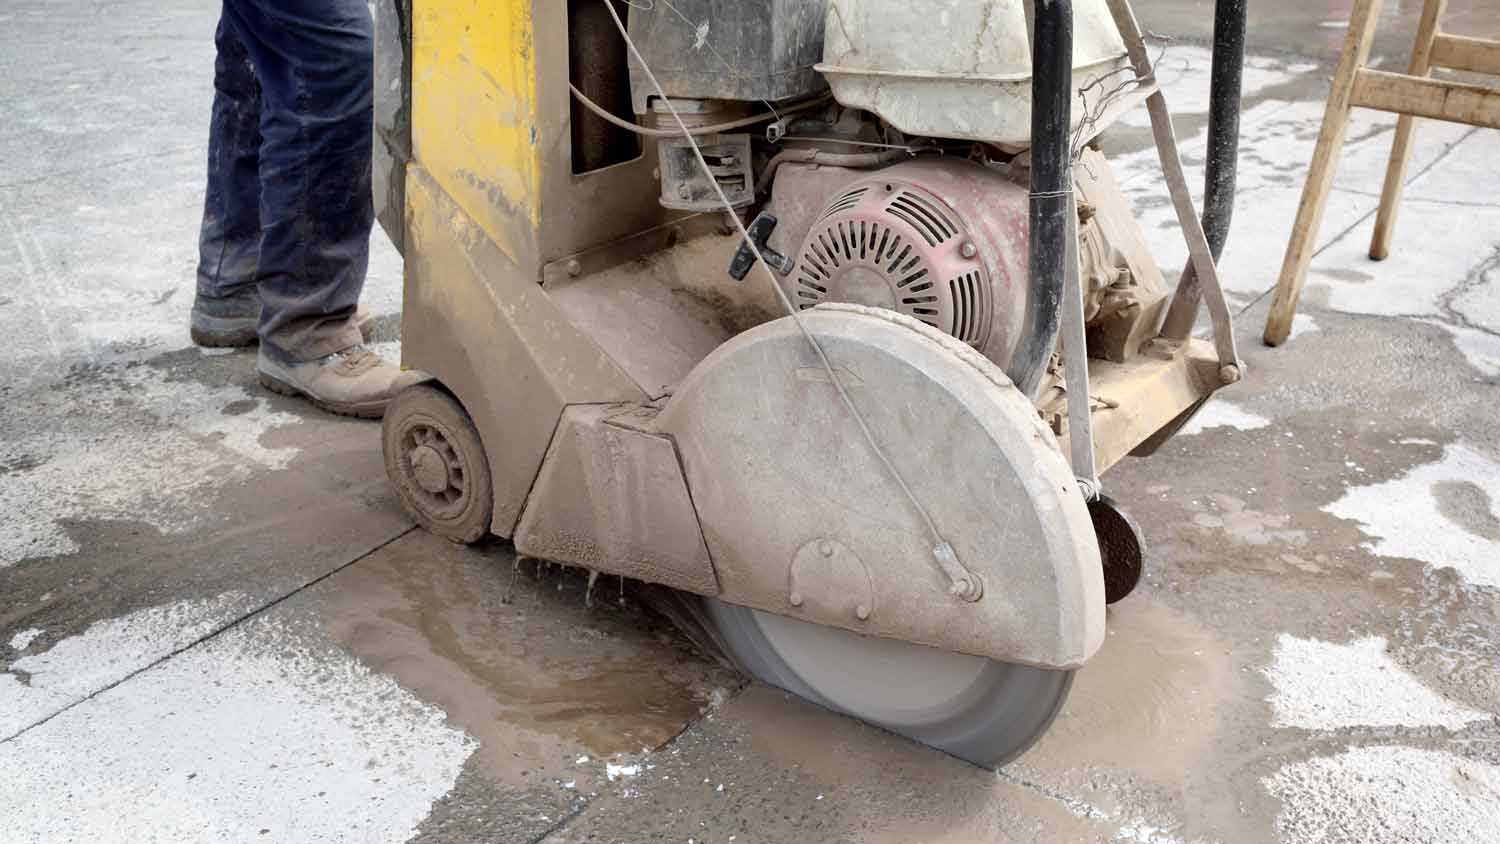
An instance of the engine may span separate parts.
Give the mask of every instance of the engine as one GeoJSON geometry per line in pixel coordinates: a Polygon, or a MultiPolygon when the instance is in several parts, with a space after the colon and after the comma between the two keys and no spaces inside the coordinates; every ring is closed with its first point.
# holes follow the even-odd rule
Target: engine
{"type": "MultiPolygon", "coordinates": [[[[995,0],[945,7],[943,27],[924,20],[931,7],[890,0],[679,0],[674,8],[630,6],[630,28],[684,123],[700,131],[693,144],[673,135],[656,140],[661,205],[678,212],[722,213],[721,193],[746,223],[756,220],[786,295],[798,310],[829,302],[850,302],[898,310],[966,342],[1004,369],[1020,341],[1028,305],[1027,256],[1030,57],[1023,5],[995,0]],[[733,68],[705,43],[736,43],[733,68]],[[764,124],[735,120],[775,102],[764,124]],[[978,33],[973,43],[957,44],[946,34],[956,29],[978,33]],[[708,30],[684,26],[683,20],[710,21],[708,30]]],[[[1079,248],[1091,353],[1120,361],[1134,355],[1164,305],[1165,286],[1100,152],[1084,147],[1076,174],[1080,200],[1079,248]]],[[[1126,66],[1123,45],[1101,0],[1080,3],[1075,36],[1074,91],[1116,74],[1126,66]]],[[[632,65],[631,92],[634,110],[655,128],[675,128],[665,104],[632,65]]],[[[1076,96],[1073,112],[1080,142],[1113,118],[1106,102],[1076,96]]]]}
{"type": "Polygon", "coordinates": [[[784,284],[793,303],[802,310],[827,301],[856,303],[891,309],[913,317],[966,342],[1003,367],[1008,361],[1019,336],[1025,306],[1027,191],[993,170],[968,161],[932,158],[893,165],[859,179],[836,196],[812,224],[784,284]]]}

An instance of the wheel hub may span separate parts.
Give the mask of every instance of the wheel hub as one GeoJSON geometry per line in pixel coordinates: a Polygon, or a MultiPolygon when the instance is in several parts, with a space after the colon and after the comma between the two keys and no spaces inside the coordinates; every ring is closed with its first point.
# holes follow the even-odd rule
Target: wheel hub
{"type": "Polygon", "coordinates": [[[414,475],[420,487],[426,492],[436,494],[442,493],[449,485],[449,474],[447,465],[437,450],[427,445],[421,445],[414,449],[410,458],[414,475]]]}
{"type": "Polygon", "coordinates": [[[403,456],[402,467],[411,482],[414,502],[430,515],[440,518],[465,506],[467,491],[465,456],[455,447],[454,440],[439,426],[423,419],[407,426],[401,440],[403,456]]]}

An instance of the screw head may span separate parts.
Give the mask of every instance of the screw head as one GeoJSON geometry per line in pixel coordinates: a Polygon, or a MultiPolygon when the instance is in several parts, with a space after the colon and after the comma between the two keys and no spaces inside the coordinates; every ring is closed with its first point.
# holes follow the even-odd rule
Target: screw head
{"type": "Polygon", "coordinates": [[[576,259],[571,259],[566,266],[567,271],[570,276],[576,277],[581,274],[581,263],[576,259]]]}
{"type": "Polygon", "coordinates": [[[819,551],[822,556],[827,557],[832,557],[834,550],[832,544],[824,539],[819,546],[819,551]]]}
{"type": "Polygon", "coordinates": [[[855,614],[858,619],[863,621],[869,618],[870,614],[870,610],[868,606],[861,604],[856,607],[855,614]]]}
{"type": "Polygon", "coordinates": [[[960,248],[961,255],[965,258],[973,258],[977,253],[977,246],[972,242],[965,241],[960,248]]]}
{"type": "Polygon", "coordinates": [[[794,590],[790,594],[788,599],[790,604],[795,607],[800,607],[804,601],[803,597],[800,592],[794,590]]]}
{"type": "Polygon", "coordinates": [[[1241,379],[1242,375],[1240,367],[1235,364],[1225,364],[1220,368],[1219,373],[1221,384],[1228,385],[1236,383],[1241,379]]]}

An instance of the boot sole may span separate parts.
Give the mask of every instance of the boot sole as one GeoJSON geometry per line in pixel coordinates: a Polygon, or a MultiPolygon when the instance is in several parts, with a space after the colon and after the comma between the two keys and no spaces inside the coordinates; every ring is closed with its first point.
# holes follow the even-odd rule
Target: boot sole
{"type": "Polygon", "coordinates": [[[258,320],[254,318],[236,317],[214,317],[194,311],[190,319],[190,338],[197,346],[211,348],[240,348],[255,345],[258,341],[257,326],[258,320]]]}
{"type": "Polygon", "coordinates": [[[296,387],[262,372],[257,372],[259,383],[265,388],[279,395],[304,398],[320,409],[338,415],[368,419],[378,419],[383,417],[390,400],[382,400],[367,402],[339,402],[322,399],[296,387]]]}

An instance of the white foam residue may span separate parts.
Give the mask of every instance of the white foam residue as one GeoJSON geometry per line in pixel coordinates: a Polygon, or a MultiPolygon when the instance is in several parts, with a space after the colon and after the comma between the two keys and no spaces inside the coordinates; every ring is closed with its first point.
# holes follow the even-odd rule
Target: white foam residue
{"type": "Polygon", "coordinates": [[[26,650],[34,640],[44,632],[41,628],[30,628],[21,631],[13,635],[9,642],[10,648],[17,652],[26,650]]]}
{"type": "Polygon", "coordinates": [[[1386,639],[1376,636],[1359,639],[1345,645],[1282,634],[1277,640],[1272,663],[1264,672],[1274,688],[1269,700],[1273,709],[1272,726],[1324,730],[1358,726],[1373,727],[1414,727],[1437,726],[1455,731],[1472,722],[1490,720],[1489,714],[1460,706],[1427,687],[1393,661],[1386,651],[1386,639]]]}
{"type": "Polygon", "coordinates": [[[1227,427],[1242,431],[1257,429],[1269,426],[1272,421],[1268,418],[1247,410],[1223,400],[1212,399],[1179,431],[1179,435],[1195,435],[1211,428],[1227,427]]]}
{"type": "Polygon", "coordinates": [[[1301,313],[1294,315],[1292,325],[1288,336],[1288,340],[1294,339],[1305,334],[1318,332],[1319,328],[1314,318],[1309,315],[1301,313]]]}
{"type": "MultiPolygon", "coordinates": [[[[162,368],[139,365],[109,368],[90,376],[95,383],[42,398],[42,417],[58,420],[55,427],[8,438],[0,446],[0,463],[22,467],[0,474],[0,520],[8,529],[0,534],[0,568],[31,558],[76,553],[77,545],[62,527],[66,521],[117,519],[145,522],[164,532],[182,532],[192,527],[206,510],[205,491],[243,480],[257,469],[285,469],[299,449],[265,447],[258,440],[271,427],[301,422],[297,416],[272,409],[265,395],[237,385],[209,386],[189,379],[172,379],[162,368]]],[[[7,425],[6,411],[0,408],[0,425],[7,425]]]]}
{"type": "Polygon", "coordinates": [[[634,776],[639,773],[640,767],[638,764],[623,765],[612,763],[606,763],[606,776],[609,781],[613,781],[620,777],[627,776],[634,776]]]}
{"type": "Polygon", "coordinates": [[[1496,503],[1500,501],[1500,465],[1464,445],[1450,445],[1439,462],[1417,466],[1396,478],[1379,484],[1349,488],[1341,498],[1323,508],[1337,517],[1358,521],[1374,540],[1366,544],[1375,555],[1416,559],[1437,567],[1452,567],[1471,584],[1500,588],[1500,542],[1481,536],[1443,513],[1435,491],[1440,484],[1459,484],[1480,494],[1489,508],[1488,518],[1494,520],[1496,503]]]}
{"type": "Polygon", "coordinates": [[[476,742],[445,724],[445,714],[413,697],[388,677],[376,674],[342,651],[287,633],[269,620],[238,627],[84,703],[0,747],[0,805],[6,806],[6,835],[19,840],[76,841],[401,842],[412,836],[437,800],[451,789],[476,742]]]}
{"type": "Polygon", "coordinates": [[[1450,753],[1399,746],[1363,746],[1331,756],[1288,764],[1262,782],[1271,794],[1283,802],[1276,824],[1284,844],[1312,844],[1333,841],[1354,841],[1370,844],[1421,842],[1425,844],[1468,844],[1493,840],[1500,827],[1500,767],[1464,759],[1450,753]]]}
{"type": "Polygon", "coordinates": [[[1123,825],[1115,834],[1112,839],[1113,844],[1182,844],[1183,839],[1163,829],[1144,822],[1123,825]]]}
{"type": "Polygon", "coordinates": [[[6,738],[71,705],[190,644],[252,608],[252,599],[243,593],[229,592],[212,599],[183,601],[136,611],[121,617],[96,622],[80,634],[64,638],[45,651],[14,660],[6,671],[0,673],[0,738],[6,738]]]}

